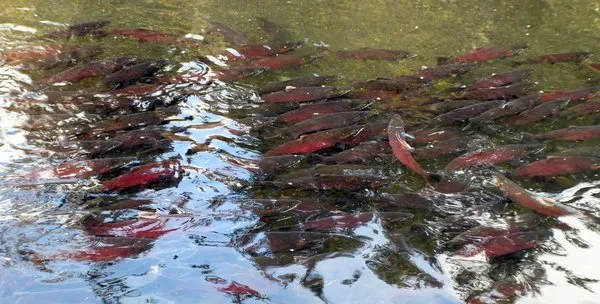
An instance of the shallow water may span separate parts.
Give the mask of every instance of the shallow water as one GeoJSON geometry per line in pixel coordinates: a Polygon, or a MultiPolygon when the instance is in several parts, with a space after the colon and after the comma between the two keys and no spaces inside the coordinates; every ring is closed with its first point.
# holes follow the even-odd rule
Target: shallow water
{"type": "MultiPolygon", "coordinates": [[[[207,69],[199,57],[218,54],[231,45],[209,29],[203,17],[225,23],[243,32],[254,43],[268,40],[256,18],[262,16],[285,27],[288,40],[306,40],[297,54],[313,55],[324,46],[333,51],[372,47],[408,50],[418,56],[399,61],[343,60],[328,55],[304,66],[265,73],[229,84],[168,87],[172,94],[186,91],[185,98],[165,114],[166,122],[154,128],[166,134],[161,151],[136,151],[126,168],[153,161],[179,158],[185,175],[180,181],[118,195],[101,192],[103,182],[127,170],[75,178],[47,177],[49,171],[65,160],[87,159],[75,150],[64,149],[80,126],[92,126],[103,118],[84,111],[57,125],[14,108],[22,94],[47,90],[38,81],[63,69],[26,69],[10,63],[0,67],[0,245],[0,297],[3,303],[149,303],[323,303],[460,303],[483,293],[499,303],[600,303],[600,266],[595,261],[600,245],[598,175],[594,173],[518,182],[538,194],[577,208],[583,215],[550,219],[509,203],[493,184],[492,172],[509,171],[518,163],[480,168],[454,174],[472,187],[468,193],[442,194],[423,188],[422,179],[396,162],[375,161],[365,164],[379,169],[349,168],[385,177],[392,183],[382,188],[343,192],[279,189],[258,186],[255,159],[285,139],[253,132],[242,122],[247,113],[256,113],[261,100],[254,89],[266,83],[317,73],[341,77],[335,84],[341,86],[375,78],[405,74],[436,64],[437,57],[462,54],[479,47],[528,45],[521,57],[487,63],[467,74],[435,82],[431,95],[468,84],[491,73],[514,69],[512,62],[542,54],[575,51],[597,53],[583,63],[598,62],[600,19],[600,4],[596,1],[532,1],[526,2],[448,1],[287,1],[29,1],[0,1],[0,54],[22,46],[52,43],[38,38],[64,25],[95,20],[113,20],[107,28],[144,27],[181,36],[191,34],[205,37],[193,47],[144,43],[111,35],[98,39],[86,37],[57,42],[66,46],[101,45],[106,49],[99,59],[131,54],[144,59],[169,58],[165,74],[207,69]],[[474,224],[500,226],[511,221],[534,222],[540,234],[537,248],[490,260],[481,257],[463,258],[447,242],[474,224]],[[369,197],[381,192],[418,193],[432,202],[434,210],[378,210],[369,197]],[[363,223],[351,228],[308,233],[304,231],[311,219],[342,213],[376,212],[363,223]],[[105,222],[133,220],[152,226],[153,237],[126,238],[130,226],[94,235],[83,224],[90,215],[105,222]],[[265,216],[265,199],[289,199],[316,198],[325,210],[299,212],[294,202],[286,213],[265,216]],[[149,200],[143,205],[112,210],[91,205],[101,199],[112,201],[119,199],[149,200]],[[494,282],[510,282],[522,289],[514,296],[496,298],[494,282]],[[115,247],[125,248],[114,257],[102,260],[91,253],[115,247]],[[248,286],[258,294],[227,292],[227,287],[234,282],[248,286]],[[197,145],[198,153],[187,152],[197,145]]],[[[538,90],[580,88],[600,85],[600,74],[578,63],[530,64],[538,90]]],[[[486,132],[496,144],[510,143],[523,131],[534,133],[573,125],[598,124],[596,116],[545,120],[532,126],[513,128],[491,126],[486,132]]],[[[84,90],[102,94],[93,81],[83,81],[80,85],[50,88],[54,90],[84,90]]],[[[455,155],[422,162],[426,169],[437,172],[453,159],[455,155]]],[[[573,146],[594,146],[595,141],[552,144],[544,151],[560,151],[573,146]]],[[[372,109],[383,116],[386,106],[378,103],[372,109]]],[[[526,157],[522,162],[540,159],[542,154],[526,157]]]]}

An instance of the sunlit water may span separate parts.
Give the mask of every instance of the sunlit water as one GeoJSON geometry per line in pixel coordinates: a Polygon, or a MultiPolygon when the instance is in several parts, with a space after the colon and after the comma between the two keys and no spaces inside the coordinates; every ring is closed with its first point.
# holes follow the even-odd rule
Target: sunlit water
{"type": "MultiPolygon", "coordinates": [[[[219,54],[229,45],[221,36],[209,31],[203,17],[226,23],[244,32],[253,43],[267,40],[256,17],[265,17],[286,27],[290,40],[306,40],[298,53],[308,55],[321,51],[324,45],[331,50],[354,49],[366,46],[409,50],[418,56],[396,62],[342,60],[326,56],[306,66],[267,73],[235,83],[168,87],[171,94],[186,91],[185,100],[164,109],[166,123],[150,128],[167,134],[161,151],[134,154],[129,167],[158,160],[180,159],[184,175],[180,181],[159,188],[114,195],[101,193],[102,181],[114,175],[79,178],[59,178],[43,175],[65,160],[86,159],[74,150],[55,148],[69,142],[75,126],[92,125],[105,117],[83,111],[56,125],[51,122],[34,125],[39,117],[16,109],[22,98],[43,90],[35,81],[62,70],[39,70],[11,64],[0,66],[0,296],[2,303],[325,303],[459,303],[478,295],[494,300],[495,282],[519,282],[523,290],[499,303],[600,303],[600,266],[596,261],[600,239],[597,218],[600,213],[596,173],[524,183],[535,192],[577,208],[585,215],[545,220],[522,208],[513,208],[494,188],[489,167],[456,175],[472,185],[470,193],[445,195],[424,189],[418,177],[397,164],[371,163],[395,181],[388,191],[418,193],[431,200],[439,212],[414,211],[379,214],[359,228],[305,236],[317,239],[309,250],[296,250],[295,234],[314,215],[287,213],[270,221],[261,217],[264,201],[254,203],[249,199],[326,197],[320,192],[266,189],[256,186],[256,161],[277,139],[264,139],[244,124],[246,113],[254,113],[262,102],[254,88],[268,82],[316,73],[339,75],[338,86],[374,78],[405,74],[436,64],[436,57],[461,54],[477,47],[527,45],[526,57],[555,52],[580,51],[599,52],[600,4],[596,2],[535,1],[526,3],[466,1],[423,1],[400,3],[393,1],[313,1],[309,2],[215,1],[72,1],[3,1],[0,11],[0,53],[19,47],[47,43],[37,38],[64,25],[93,20],[112,20],[110,27],[145,27],[182,36],[205,39],[195,47],[161,45],[110,36],[99,39],[78,38],[65,45],[102,44],[107,50],[97,58],[133,55],[146,59],[165,58],[172,60],[162,71],[178,73],[208,69],[201,61],[203,56],[219,54]],[[455,255],[445,243],[472,223],[498,225],[520,218],[534,217],[545,232],[538,248],[488,261],[482,256],[466,258],[455,255]],[[155,238],[125,238],[94,236],[81,224],[91,215],[104,221],[155,220],[164,232],[155,238]],[[142,206],[110,210],[89,205],[99,200],[135,199],[148,201],[142,206]],[[127,249],[112,260],[96,261],[80,253],[117,246],[127,249]],[[223,291],[234,282],[249,286],[259,294],[237,295],[223,291]]],[[[540,89],[570,89],[599,85],[600,74],[576,64],[536,65],[532,76],[540,89]]],[[[374,211],[367,198],[374,192],[366,188],[355,195],[335,193],[327,214],[374,211]]],[[[443,91],[494,73],[513,69],[509,60],[486,64],[460,79],[438,81],[434,90],[443,91]]],[[[495,140],[499,144],[523,131],[537,131],[577,124],[593,124],[595,117],[561,121],[545,121],[532,128],[502,130],[495,140]]],[[[431,172],[442,168],[452,157],[423,163],[431,172]]],[[[98,94],[92,81],[75,86],[51,88],[69,90],[84,89],[98,94]]]]}

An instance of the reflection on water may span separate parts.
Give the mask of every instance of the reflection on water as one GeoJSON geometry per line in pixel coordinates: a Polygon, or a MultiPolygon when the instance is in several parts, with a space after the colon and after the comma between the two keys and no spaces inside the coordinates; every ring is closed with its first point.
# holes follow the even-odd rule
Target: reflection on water
{"type": "Polygon", "coordinates": [[[568,129],[564,135],[546,132],[566,127],[597,125],[598,72],[594,71],[598,9],[592,2],[570,6],[552,1],[526,4],[345,2],[283,3],[268,5],[252,3],[110,3],[77,1],[70,4],[15,2],[1,9],[0,46],[3,61],[0,70],[0,296],[6,303],[63,302],[134,303],[240,302],[293,303],[509,303],[598,302],[598,268],[593,261],[599,244],[595,132],[568,129]],[[548,155],[564,155],[584,173],[557,176],[535,171],[533,180],[516,168],[548,155]],[[558,218],[544,216],[550,209],[521,202],[508,183],[498,189],[499,171],[530,191],[537,203],[554,199],[576,213],[558,218]],[[424,168],[396,163],[389,133],[417,148],[410,152],[424,168]],[[483,162],[469,154],[451,162],[456,156],[483,148],[493,156],[483,162]],[[476,54],[467,54],[477,47],[488,47],[476,54]],[[544,54],[565,52],[569,54],[539,57],[544,54]]]}

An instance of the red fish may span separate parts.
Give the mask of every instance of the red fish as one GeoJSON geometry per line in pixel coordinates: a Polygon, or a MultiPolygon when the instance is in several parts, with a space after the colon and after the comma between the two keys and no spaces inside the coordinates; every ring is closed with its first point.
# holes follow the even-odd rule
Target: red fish
{"type": "Polygon", "coordinates": [[[543,215],[555,217],[572,214],[575,212],[564,205],[547,198],[543,198],[533,194],[500,174],[496,174],[496,179],[499,189],[513,201],[524,207],[531,209],[543,215]]]}
{"type": "Polygon", "coordinates": [[[120,158],[111,158],[97,159],[74,162],[67,162],[59,164],[54,170],[54,173],[61,178],[86,178],[94,176],[101,175],[131,163],[135,160],[135,157],[122,157],[120,158]]]}
{"type": "Polygon", "coordinates": [[[559,112],[563,109],[569,104],[570,100],[557,100],[549,102],[543,103],[537,106],[518,115],[505,120],[505,125],[529,125],[544,119],[549,116],[553,115],[559,112]]]}
{"type": "Polygon", "coordinates": [[[513,159],[522,157],[532,152],[533,151],[542,149],[545,146],[533,144],[530,145],[525,144],[523,145],[509,145],[499,146],[477,151],[467,153],[455,159],[448,164],[445,169],[447,171],[455,171],[459,169],[462,169],[480,165],[486,165],[502,163],[513,159]]]}
{"type": "Polygon", "coordinates": [[[413,158],[412,153],[413,148],[408,144],[404,138],[405,130],[405,124],[401,116],[397,115],[394,115],[391,120],[387,129],[389,142],[392,149],[393,153],[399,161],[413,171],[420,175],[428,182],[431,180],[430,174],[423,169],[417,161],[413,158]]]}
{"type": "Polygon", "coordinates": [[[585,116],[593,114],[596,114],[600,112],[600,100],[596,100],[598,101],[591,101],[587,103],[580,104],[572,107],[570,107],[564,111],[562,115],[573,114],[581,115],[585,116]]]}
{"type": "Polygon", "coordinates": [[[21,48],[14,49],[6,53],[2,56],[4,60],[8,63],[20,62],[23,61],[38,60],[50,57],[58,56],[62,52],[60,48],[56,47],[48,46],[41,47],[36,45],[35,47],[21,48]]]}
{"type": "Polygon", "coordinates": [[[186,222],[190,221],[190,217],[163,216],[159,218],[142,218],[131,220],[103,223],[97,222],[94,220],[90,220],[83,223],[88,233],[95,236],[102,236],[125,237],[137,238],[156,239],[170,232],[179,230],[185,226],[186,222]]]}
{"type": "Polygon", "coordinates": [[[600,71],[600,64],[596,63],[597,64],[592,64],[588,65],[589,68],[595,71],[600,71]]]}
{"type": "Polygon", "coordinates": [[[574,126],[562,129],[555,130],[536,136],[537,138],[542,139],[550,140],[569,141],[579,141],[593,139],[600,139],[600,125],[592,125],[590,126],[574,126]]]}
{"type": "Polygon", "coordinates": [[[111,33],[118,34],[122,36],[132,38],[136,38],[143,42],[148,42],[164,44],[170,45],[175,44],[182,41],[180,37],[171,34],[159,32],[154,30],[142,28],[121,28],[111,30],[111,33]]]}
{"type": "Polygon", "coordinates": [[[335,146],[338,143],[340,143],[352,136],[361,130],[361,126],[349,126],[351,127],[346,127],[322,131],[316,133],[303,136],[300,138],[283,144],[268,151],[265,155],[270,156],[289,154],[309,154],[317,151],[335,146]]]}
{"type": "Polygon", "coordinates": [[[597,96],[600,92],[600,87],[588,87],[583,89],[568,91],[562,91],[554,90],[546,91],[542,94],[540,98],[541,102],[549,102],[559,100],[588,100],[593,98],[597,96]]]}
{"type": "Polygon", "coordinates": [[[103,262],[108,262],[123,258],[132,257],[150,249],[152,244],[152,240],[146,239],[116,238],[117,237],[104,237],[100,238],[95,238],[88,248],[56,254],[51,257],[53,259],[70,259],[78,261],[103,262]]]}
{"type": "Polygon", "coordinates": [[[281,55],[262,58],[249,62],[248,65],[254,67],[266,67],[272,70],[280,69],[297,66],[303,65],[310,62],[317,58],[306,58],[298,56],[292,55],[281,55]]]}
{"type": "Polygon", "coordinates": [[[353,111],[351,112],[342,112],[322,115],[293,125],[283,130],[283,132],[290,134],[292,138],[296,138],[304,133],[308,133],[335,128],[338,128],[352,125],[372,115],[372,112],[364,111],[353,111]]]}
{"type": "Polygon", "coordinates": [[[350,99],[348,100],[342,100],[322,102],[318,103],[301,105],[299,109],[287,112],[278,116],[276,121],[282,123],[286,123],[290,124],[297,123],[322,115],[347,111],[351,111],[360,110],[369,106],[370,101],[366,100],[354,100],[350,99]]]}
{"type": "Polygon", "coordinates": [[[424,80],[429,81],[447,77],[456,74],[462,74],[468,72],[478,66],[474,63],[465,63],[463,64],[449,64],[432,67],[427,68],[421,71],[414,74],[415,76],[419,77],[424,80]]]}
{"type": "Polygon", "coordinates": [[[183,171],[179,162],[179,160],[174,159],[170,160],[154,162],[135,167],[126,173],[110,180],[104,182],[102,186],[102,191],[108,192],[119,191],[134,187],[144,187],[150,184],[153,184],[161,182],[170,182],[175,183],[180,181],[183,177],[183,171]]]}
{"type": "Polygon", "coordinates": [[[473,89],[485,89],[505,86],[514,83],[518,83],[529,77],[533,72],[533,70],[529,69],[527,70],[520,70],[512,71],[494,75],[483,79],[478,80],[470,87],[473,89]]]}
{"type": "Polygon", "coordinates": [[[373,141],[371,142],[364,142],[353,148],[348,150],[343,151],[333,155],[321,158],[323,162],[330,163],[335,163],[339,164],[357,162],[363,162],[370,159],[383,155],[391,153],[391,149],[389,143],[385,141],[373,141]]]}
{"type": "Polygon", "coordinates": [[[236,67],[218,70],[213,73],[207,74],[207,77],[218,80],[228,83],[233,82],[248,77],[260,74],[268,70],[267,67],[256,66],[258,67],[236,67]]]}
{"type": "Polygon", "coordinates": [[[134,63],[137,59],[132,56],[126,56],[124,57],[114,59],[97,61],[81,66],[77,66],[41,81],[41,82],[49,84],[66,81],[71,82],[78,82],[86,78],[92,77],[103,76],[116,72],[125,66],[134,63]]]}
{"type": "Polygon", "coordinates": [[[514,171],[514,175],[520,177],[525,177],[529,178],[537,176],[553,176],[583,172],[596,170],[600,169],[600,163],[598,159],[589,157],[567,156],[552,156],[546,159],[530,163],[514,171]]]}
{"type": "Polygon", "coordinates": [[[237,297],[241,297],[250,296],[258,298],[262,298],[261,294],[257,291],[253,289],[246,285],[237,283],[238,282],[233,281],[229,286],[225,287],[222,287],[216,288],[220,291],[237,297]]]}
{"type": "Polygon", "coordinates": [[[560,53],[543,55],[535,57],[526,61],[526,63],[549,63],[554,64],[552,63],[569,62],[580,62],[594,55],[593,53],[587,52],[573,52],[571,53],[560,53]]]}
{"type": "Polygon", "coordinates": [[[463,55],[455,56],[447,61],[453,62],[464,63],[479,63],[497,59],[500,59],[515,56],[519,54],[524,51],[527,47],[517,47],[510,49],[498,47],[490,47],[486,48],[479,48],[469,53],[463,55]]]}
{"type": "Polygon", "coordinates": [[[362,125],[358,125],[356,133],[350,137],[345,139],[343,143],[352,145],[361,143],[367,141],[387,138],[387,128],[389,123],[385,119],[362,125]]]}
{"type": "Polygon", "coordinates": [[[294,88],[303,87],[316,87],[321,86],[330,81],[338,77],[333,76],[313,74],[309,76],[291,79],[286,81],[280,82],[269,83],[261,87],[258,91],[261,95],[278,91],[282,91],[289,87],[296,87],[294,88]]]}
{"type": "Polygon", "coordinates": [[[285,103],[304,102],[337,97],[343,95],[350,90],[345,89],[341,89],[332,87],[300,87],[296,88],[282,91],[270,93],[262,96],[262,99],[267,103],[285,103]]]}
{"type": "Polygon", "coordinates": [[[393,61],[406,58],[413,56],[410,52],[401,50],[381,49],[366,47],[355,50],[343,51],[338,51],[332,52],[333,55],[340,58],[349,59],[381,59],[386,60],[393,61]]]}
{"type": "Polygon", "coordinates": [[[366,212],[353,215],[338,215],[319,219],[310,221],[303,224],[302,223],[302,227],[307,230],[318,231],[333,231],[340,230],[353,229],[371,222],[375,219],[375,215],[370,212],[366,212]]]}
{"type": "Polygon", "coordinates": [[[536,248],[538,245],[539,234],[534,232],[521,232],[519,233],[514,233],[501,236],[497,236],[486,240],[485,242],[477,244],[474,247],[468,246],[457,252],[458,255],[469,257],[483,252],[487,258],[492,258],[511,254],[523,250],[536,248]]]}
{"type": "Polygon", "coordinates": [[[306,156],[302,155],[279,155],[277,156],[265,156],[256,161],[257,170],[256,170],[259,175],[268,175],[284,169],[288,169],[294,167],[306,159],[306,156]]]}
{"type": "Polygon", "coordinates": [[[515,97],[523,96],[531,90],[536,85],[529,83],[518,83],[503,87],[486,88],[470,90],[463,93],[459,93],[457,97],[462,99],[481,100],[486,100],[509,99],[515,97]]]}
{"type": "Polygon", "coordinates": [[[124,87],[130,85],[134,82],[144,77],[148,77],[153,75],[166,65],[167,65],[168,61],[166,60],[152,60],[124,68],[112,74],[107,76],[102,80],[101,84],[107,86],[113,86],[116,88],[124,87]]]}

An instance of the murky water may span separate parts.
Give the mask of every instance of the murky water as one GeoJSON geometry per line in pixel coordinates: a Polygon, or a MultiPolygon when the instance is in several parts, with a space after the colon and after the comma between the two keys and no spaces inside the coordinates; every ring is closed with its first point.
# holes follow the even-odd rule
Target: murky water
{"type": "MultiPolygon", "coordinates": [[[[261,303],[600,303],[600,266],[595,261],[600,245],[598,175],[593,172],[529,179],[511,177],[514,168],[575,147],[594,148],[599,141],[547,142],[544,149],[507,163],[453,172],[453,180],[469,185],[468,192],[442,193],[424,185],[422,178],[391,158],[391,150],[356,165],[323,166],[323,158],[353,145],[336,145],[314,157],[275,165],[277,174],[265,169],[264,154],[290,139],[282,124],[272,124],[268,117],[292,110],[294,106],[266,107],[257,90],[267,83],[315,74],[338,76],[330,85],[341,88],[370,79],[410,74],[437,64],[438,57],[461,55],[483,46],[528,47],[518,57],[488,62],[465,74],[436,80],[432,86],[410,98],[371,101],[356,109],[373,111],[367,122],[390,121],[391,111],[401,114],[412,125],[435,117],[415,105],[401,110],[402,104],[455,91],[493,73],[528,67],[537,90],[569,90],[600,85],[600,73],[587,66],[599,60],[600,2],[592,1],[483,2],[479,1],[287,1],[0,1],[0,53],[4,59],[0,71],[0,294],[1,303],[261,303]],[[269,42],[259,16],[283,26],[286,41],[303,41],[303,46],[289,54],[318,59],[301,66],[268,71],[246,78],[227,78],[223,69],[206,58],[235,47],[206,20],[222,22],[242,32],[252,44],[269,42]],[[78,64],[127,55],[136,56],[138,61],[167,59],[154,77],[143,77],[136,86],[149,92],[119,96],[97,77],[74,83],[43,84],[49,77],[78,64]],[[537,214],[506,199],[494,181],[494,173],[501,172],[541,197],[551,198],[577,210],[577,215],[554,218],[537,214]],[[480,254],[468,257],[484,240],[454,238],[477,226],[515,231],[524,237],[534,236],[532,247],[506,255],[480,254]],[[98,20],[112,20],[104,29],[147,28],[166,34],[156,42],[143,42],[116,34],[48,39],[44,36],[67,25],[98,20]],[[11,60],[5,54],[37,47],[84,50],[102,47],[99,54],[50,67],[48,62],[11,60]],[[348,60],[331,55],[337,50],[355,50],[363,47],[405,50],[415,55],[401,60],[348,60]],[[361,177],[360,187],[343,190],[324,190],[326,182],[306,187],[300,182],[290,187],[289,180],[310,175],[325,175],[361,177]],[[517,62],[542,54],[587,51],[597,55],[580,62],[515,66],[517,62]],[[157,178],[130,188],[128,182],[153,176],[157,178]]],[[[496,145],[538,142],[528,135],[575,125],[598,125],[597,111],[581,115],[558,115],[523,126],[452,124],[464,135],[479,136],[467,150],[496,145]]],[[[418,161],[430,172],[440,172],[459,152],[418,161]]]]}

